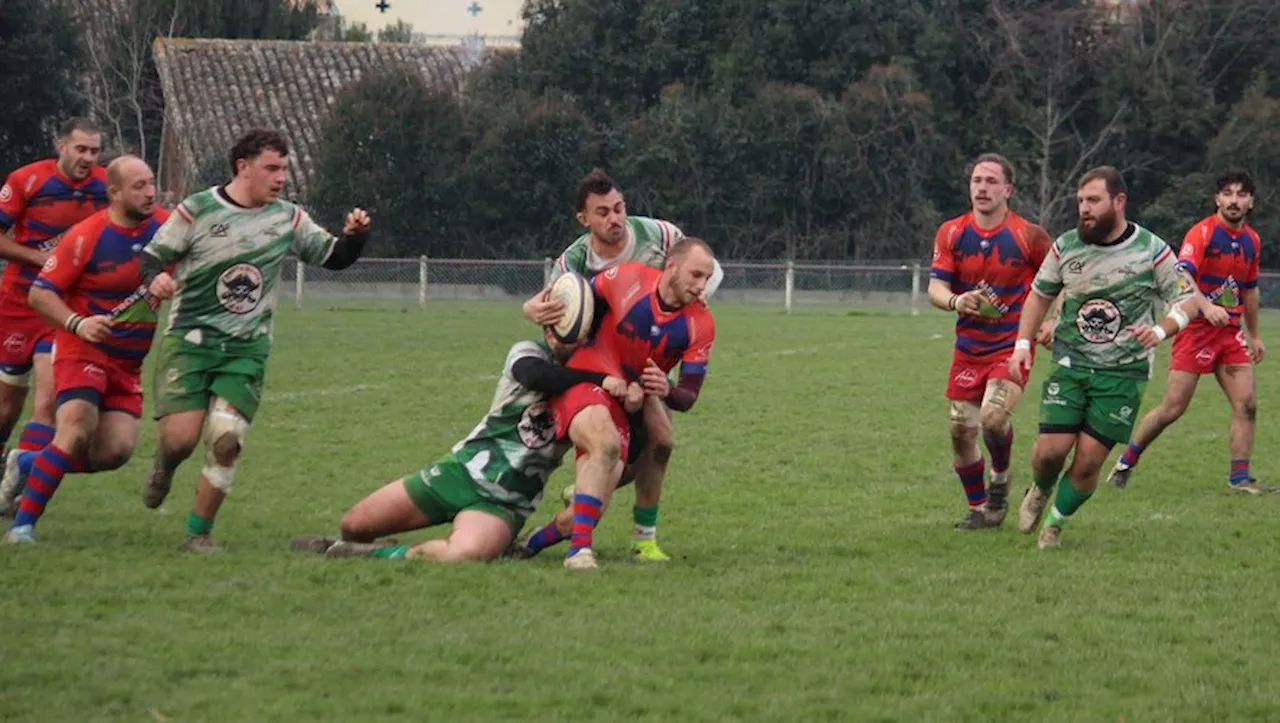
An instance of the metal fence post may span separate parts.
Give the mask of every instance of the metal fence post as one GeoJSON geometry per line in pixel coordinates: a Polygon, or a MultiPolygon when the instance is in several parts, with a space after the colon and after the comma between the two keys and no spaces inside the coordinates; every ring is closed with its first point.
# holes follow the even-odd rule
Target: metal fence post
{"type": "Polygon", "coordinates": [[[296,260],[295,287],[295,308],[299,309],[303,309],[303,300],[305,277],[305,265],[301,258],[296,260]]]}
{"type": "Polygon", "coordinates": [[[786,262],[784,288],[784,306],[787,314],[791,314],[793,303],[794,277],[794,261],[789,258],[786,262]]]}
{"type": "Polygon", "coordinates": [[[428,258],[425,254],[419,257],[419,271],[418,300],[419,308],[425,310],[427,305],[428,291],[428,258]]]}
{"type": "Polygon", "coordinates": [[[911,311],[911,316],[918,316],[920,312],[919,307],[919,301],[921,289],[921,266],[918,262],[912,265],[912,277],[910,303],[911,311]]]}

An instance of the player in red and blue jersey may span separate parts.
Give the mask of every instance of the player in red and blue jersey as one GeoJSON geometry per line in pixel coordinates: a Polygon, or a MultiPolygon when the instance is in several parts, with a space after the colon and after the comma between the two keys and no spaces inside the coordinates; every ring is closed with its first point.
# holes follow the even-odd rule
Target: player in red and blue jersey
{"type": "MultiPolygon", "coordinates": [[[[569,359],[568,368],[607,374],[642,386],[646,394],[664,399],[668,409],[687,412],[696,402],[704,379],[715,334],[714,318],[702,298],[716,266],[710,247],[700,239],[688,237],[671,246],[662,271],[637,262],[621,264],[591,278],[595,301],[594,335],[569,359]],[[671,388],[666,374],[680,363],[679,385],[671,388]]],[[[556,418],[558,438],[569,438],[579,450],[573,506],[574,522],[565,566],[574,569],[595,569],[592,533],[628,459],[631,428],[622,404],[598,385],[581,384],[550,400],[556,418]]]]}
{"type": "Polygon", "coordinates": [[[1254,495],[1278,490],[1251,478],[1250,461],[1254,437],[1256,408],[1253,365],[1262,362],[1266,349],[1259,336],[1258,321],[1259,298],[1258,284],[1261,238],[1246,221],[1255,204],[1256,186],[1247,172],[1229,172],[1217,179],[1216,213],[1200,221],[1186,233],[1179,254],[1179,266],[1193,277],[1202,296],[1202,314],[1175,337],[1165,394],[1160,404],[1141,419],[1127,448],[1117,462],[1108,480],[1114,487],[1125,487],[1145,448],[1186,411],[1202,375],[1215,375],[1231,406],[1229,490],[1254,495]]]}
{"type": "Polygon", "coordinates": [[[34,366],[35,396],[32,419],[24,428],[17,449],[40,450],[53,438],[54,395],[49,358],[53,329],[28,305],[28,291],[53,247],[64,231],[107,205],[105,170],[96,165],[101,148],[101,134],[88,120],[76,118],[63,123],[57,143],[58,157],[29,164],[12,172],[0,188],[0,233],[0,254],[8,262],[0,280],[0,454],[6,444],[24,406],[34,366]]]}
{"type": "MultiPolygon", "coordinates": [[[[155,207],[155,177],[147,164],[134,156],[122,156],[107,167],[110,206],[72,227],[46,262],[29,293],[31,307],[57,329],[53,370],[57,403],[55,436],[51,443],[37,453],[26,452],[29,475],[7,542],[34,542],[34,526],[66,473],[118,469],[129,460],[136,444],[142,408],[141,368],[155,335],[157,301],[143,289],[139,254],[169,214],[155,207]]],[[[21,484],[17,463],[7,465],[0,495],[21,484]]]]}
{"type": "Polygon", "coordinates": [[[1010,418],[1024,387],[1010,378],[1006,362],[1013,352],[1022,307],[1032,282],[1053,242],[1045,230],[1009,210],[1008,201],[1014,190],[1014,168],[998,153],[981,154],[971,165],[968,179],[972,211],[942,224],[935,237],[929,294],[933,306],[958,313],[955,348],[947,389],[954,468],[961,481],[970,510],[956,525],[957,529],[974,530],[999,526],[1006,515],[1013,430],[1010,418]],[[986,485],[984,459],[976,438],[980,428],[991,459],[990,491],[986,485]]]}

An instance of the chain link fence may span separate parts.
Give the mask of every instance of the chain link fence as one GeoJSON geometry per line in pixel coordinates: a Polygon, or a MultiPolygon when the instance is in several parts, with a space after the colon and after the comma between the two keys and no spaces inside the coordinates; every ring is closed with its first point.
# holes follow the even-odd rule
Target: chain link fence
{"type": "MultiPolygon", "coordinates": [[[[304,265],[293,259],[285,264],[280,287],[282,301],[303,308],[349,307],[425,307],[433,300],[484,300],[523,301],[544,287],[551,272],[552,260],[419,259],[365,258],[342,272],[304,265]]],[[[825,305],[898,308],[915,313],[928,306],[927,293],[929,267],[925,264],[910,261],[875,264],[830,264],[802,262],[752,263],[722,262],[725,275],[715,297],[725,301],[773,305],[788,311],[800,306],[825,305]]],[[[1280,309],[1280,273],[1263,273],[1259,282],[1263,307],[1280,309]]]]}

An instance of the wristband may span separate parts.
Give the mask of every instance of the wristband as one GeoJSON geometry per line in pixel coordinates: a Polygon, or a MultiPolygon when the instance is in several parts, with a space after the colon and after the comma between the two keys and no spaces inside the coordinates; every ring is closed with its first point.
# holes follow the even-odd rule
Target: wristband
{"type": "Polygon", "coordinates": [[[78,328],[85,318],[78,314],[72,313],[63,324],[66,330],[72,333],[78,333],[78,328]]]}
{"type": "Polygon", "coordinates": [[[1167,334],[1162,326],[1157,325],[1153,327],[1153,331],[1161,342],[1167,338],[1167,334]]]}
{"type": "Polygon", "coordinates": [[[1015,350],[1019,350],[1030,351],[1032,347],[1032,342],[1028,339],[1018,339],[1015,343],[1015,350]]]}
{"type": "Polygon", "coordinates": [[[1168,315],[1169,318],[1173,319],[1178,326],[1178,330],[1182,330],[1186,328],[1190,320],[1186,312],[1181,309],[1179,305],[1173,305],[1168,315]]]}
{"type": "Polygon", "coordinates": [[[949,299],[948,304],[948,310],[957,310],[957,300],[960,295],[953,293],[953,296],[949,299]]]}

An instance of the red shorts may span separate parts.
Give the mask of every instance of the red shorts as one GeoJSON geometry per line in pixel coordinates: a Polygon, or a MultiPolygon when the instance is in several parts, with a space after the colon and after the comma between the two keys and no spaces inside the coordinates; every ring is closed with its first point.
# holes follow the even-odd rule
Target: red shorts
{"type": "MultiPolygon", "coordinates": [[[[1012,381],[1007,363],[1012,355],[1012,350],[985,357],[973,357],[956,353],[949,374],[945,396],[948,400],[981,404],[988,381],[1002,379],[1012,381]]],[[[1026,378],[1019,386],[1025,388],[1026,378]]],[[[1034,365],[1034,349],[1031,356],[1034,365]]]]}
{"type": "Polygon", "coordinates": [[[51,353],[54,329],[40,316],[0,316],[0,375],[23,385],[31,369],[34,355],[51,353]]]}
{"type": "MultiPolygon", "coordinates": [[[[606,406],[621,440],[620,459],[628,460],[631,437],[630,423],[621,402],[597,385],[586,383],[574,386],[550,401],[550,406],[556,421],[557,439],[568,439],[568,431],[571,423],[578,413],[590,406],[601,405],[606,406]]],[[[578,457],[583,453],[578,449],[578,457]]]]}
{"type": "Polygon", "coordinates": [[[1219,365],[1248,365],[1252,363],[1243,330],[1233,326],[1216,327],[1205,325],[1196,325],[1179,332],[1174,339],[1170,369],[1201,375],[1212,374],[1219,365]]]}
{"type": "Polygon", "coordinates": [[[72,399],[83,399],[95,404],[103,412],[111,411],[122,412],[140,419],[143,409],[143,395],[141,383],[141,370],[115,363],[92,360],[55,356],[53,367],[58,405],[72,399]]]}

